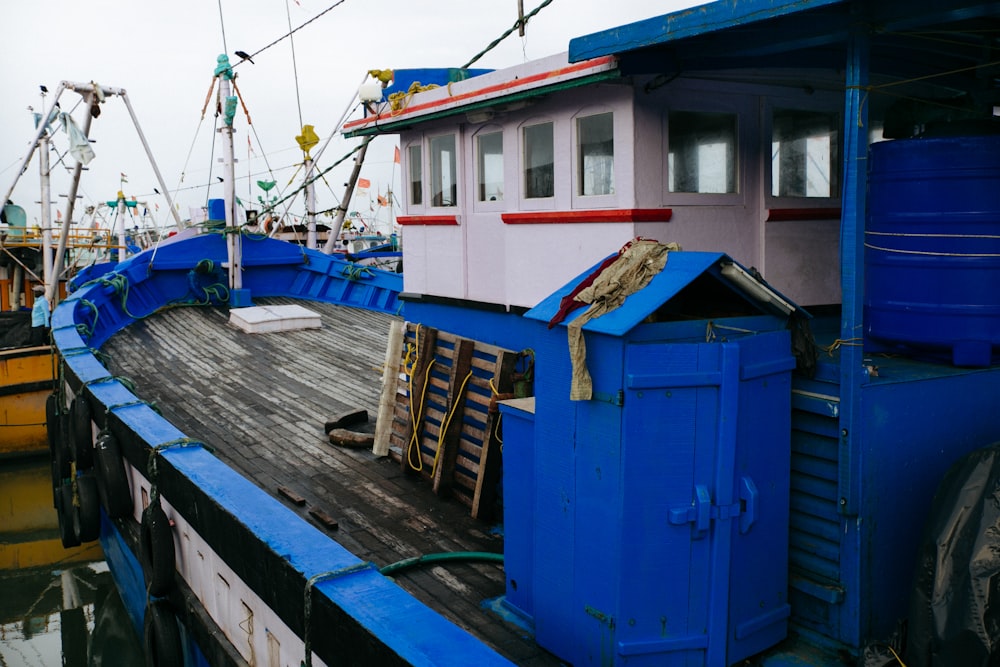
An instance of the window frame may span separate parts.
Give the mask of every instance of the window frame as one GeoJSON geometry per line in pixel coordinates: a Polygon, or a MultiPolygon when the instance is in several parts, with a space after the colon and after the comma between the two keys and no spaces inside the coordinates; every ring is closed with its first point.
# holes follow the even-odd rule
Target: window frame
{"type": "MultiPolygon", "coordinates": [[[[459,139],[459,131],[455,131],[426,135],[424,143],[427,149],[427,156],[426,163],[428,174],[426,189],[428,196],[426,208],[438,210],[457,211],[460,206],[461,190],[459,186],[462,175],[460,163],[461,143],[459,139]],[[435,175],[435,158],[433,146],[436,140],[448,138],[452,139],[452,154],[455,161],[450,170],[453,183],[451,185],[453,190],[454,198],[451,204],[435,204],[435,190],[437,186],[434,181],[435,175]]],[[[443,203],[444,200],[444,186],[442,181],[441,194],[443,203]]]]}
{"type": "Polygon", "coordinates": [[[408,212],[423,211],[426,206],[426,186],[424,176],[425,166],[423,161],[424,148],[422,138],[408,142],[402,150],[402,155],[405,160],[404,171],[406,182],[406,206],[408,212]],[[414,162],[420,168],[419,193],[421,198],[419,202],[412,201],[414,182],[412,178],[414,162]],[[414,160],[413,152],[415,148],[419,153],[418,160],[414,160]]]}
{"type": "Polygon", "coordinates": [[[518,199],[523,210],[544,210],[554,208],[558,189],[558,163],[556,159],[558,144],[558,124],[556,119],[551,117],[534,117],[526,120],[519,124],[517,129],[518,151],[518,199]],[[527,180],[526,129],[541,125],[550,125],[552,129],[552,194],[544,197],[527,197],[527,180]]]}
{"type": "Polygon", "coordinates": [[[508,134],[501,125],[491,124],[479,128],[472,134],[473,162],[473,181],[474,185],[473,204],[475,208],[480,208],[484,210],[503,209],[505,202],[510,202],[511,192],[508,176],[509,155],[508,144],[508,134]],[[480,195],[482,174],[481,169],[480,138],[488,135],[500,135],[501,161],[501,180],[503,191],[502,198],[497,200],[481,199],[480,195]]]}
{"type": "Polygon", "coordinates": [[[661,122],[663,147],[662,151],[663,189],[663,201],[669,205],[688,206],[746,206],[750,183],[747,174],[754,168],[751,162],[756,154],[752,144],[752,132],[748,130],[755,125],[754,97],[742,95],[726,95],[708,96],[684,94],[677,97],[685,99],[683,104],[668,104],[663,108],[661,122]],[[735,181],[736,192],[722,193],[674,192],[670,191],[670,127],[669,116],[671,112],[680,112],[714,114],[725,113],[733,115],[736,121],[735,134],[735,181]]]}
{"type": "Polygon", "coordinates": [[[763,101],[761,119],[762,179],[761,188],[766,209],[790,209],[833,208],[841,206],[843,183],[843,155],[839,153],[842,147],[844,127],[842,100],[816,93],[808,98],[802,98],[786,96],[769,96],[763,101]],[[772,195],[772,162],[773,118],[775,109],[783,109],[830,114],[835,117],[834,125],[837,135],[833,142],[838,151],[837,162],[831,169],[831,173],[836,174],[837,188],[827,197],[787,196],[772,195]]]}
{"type": "Polygon", "coordinates": [[[617,142],[618,150],[615,139],[623,136],[617,126],[618,116],[612,108],[589,108],[580,111],[572,116],[572,195],[573,201],[578,203],[582,206],[585,201],[587,206],[600,206],[612,204],[617,198],[617,179],[619,175],[618,154],[621,147],[621,141],[617,142]],[[582,160],[583,154],[580,138],[580,120],[596,117],[609,114],[611,118],[612,145],[611,158],[611,192],[599,194],[583,194],[583,167],[582,160]]]}

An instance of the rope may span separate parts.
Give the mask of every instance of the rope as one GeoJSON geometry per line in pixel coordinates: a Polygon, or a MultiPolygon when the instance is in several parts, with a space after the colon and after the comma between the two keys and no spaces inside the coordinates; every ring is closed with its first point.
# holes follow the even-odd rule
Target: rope
{"type": "MultiPolygon", "coordinates": [[[[332,5],[304,23],[280,37],[265,46],[250,54],[251,59],[266,50],[276,45],[286,38],[290,38],[295,33],[347,1],[345,0],[339,0],[332,5]]],[[[235,63],[234,68],[242,63],[235,63]]]]}
{"type": "Polygon", "coordinates": [[[468,382],[474,374],[471,370],[462,382],[451,406],[445,416],[445,418],[439,428],[437,447],[433,460],[430,474],[433,479],[435,474],[443,444],[444,438],[447,432],[453,417],[461,401],[462,396],[468,382]]]}
{"type": "Polygon", "coordinates": [[[706,334],[705,338],[706,342],[713,342],[717,337],[715,333],[715,329],[731,331],[740,333],[751,334],[756,333],[755,331],[748,329],[736,327],[717,324],[710,320],[706,323],[706,334]]]}
{"type": "Polygon", "coordinates": [[[420,451],[418,425],[422,420],[429,375],[436,361],[432,359],[427,365],[417,412],[413,411],[413,372],[419,359],[419,333],[422,326],[418,324],[415,330],[415,342],[408,345],[407,355],[404,359],[404,368],[408,378],[408,387],[410,399],[410,414],[413,427],[410,441],[407,446],[406,459],[412,469],[419,472],[423,470],[423,463],[420,451]],[[412,455],[416,444],[417,458],[417,465],[413,464],[412,455]],[[412,351],[413,366],[406,367],[406,362],[410,357],[412,351]]]}
{"type": "Polygon", "coordinates": [[[369,278],[374,276],[374,274],[370,267],[367,266],[350,263],[342,270],[341,274],[345,276],[350,280],[354,281],[364,278],[369,278]]]}
{"type": "MultiPolygon", "coordinates": [[[[108,382],[119,382],[134,394],[135,384],[129,377],[109,375],[96,378],[83,382],[82,386],[86,387],[97,384],[102,384],[108,382]]],[[[119,404],[107,408],[108,413],[115,408],[134,404],[132,401],[131,403],[119,404]]]]}
{"type": "Polygon", "coordinates": [[[369,562],[363,562],[336,570],[324,572],[314,575],[307,580],[304,592],[304,627],[303,631],[304,651],[304,661],[300,664],[306,667],[311,667],[312,663],[311,636],[311,593],[316,584],[322,581],[338,578],[367,570],[375,567],[369,562]]]}
{"type": "Polygon", "coordinates": [[[905,250],[901,249],[888,248],[867,243],[863,245],[870,249],[890,253],[938,257],[981,258],[993,258],[1000,257],[1000,253],[948,253],[932,251],[905,250]]]}
{"type": "Polygon", "coordinates": [[[938,238],[961,239],[1000,239],[1000,235],[984,234],[957,234],[935,233],[916,233],[894,232],[886,232],[866,231],[865,235],[916,238],[938,238]]]}
{"type": "Polygon", "coordinates": [[[159,499],[158,480],[158,466],[157,461],[161,452],[173,448],[200,447],[210,452],[214,451],[202,442],[189,438],[184,437],[155,445],[151,445],[151,449],[147,464],[147,477],[150,483],[149,499],[151,504],[157,503],[159,499]]]}
{"type": "Polygon", "coordinates": [[[487,53],[494,48],[516,30],[527,24],[528,20],[534,16],[542,9],[552,3],[552,0],[544,0],[541,4],[522,18],[515,22],[511,28],[506,31],[499,37],[487,46],[484,50],[477,54],[462,67],[463,69],[469,67],[487,53]]]}
{"type": "Polygon", "coordinates": [[[863,346],[863,338],[852,338],[850,339],[837,339],[829,346],[822,348],[825,351],[832,357],[834,352],[843,346],[863,346]]]}

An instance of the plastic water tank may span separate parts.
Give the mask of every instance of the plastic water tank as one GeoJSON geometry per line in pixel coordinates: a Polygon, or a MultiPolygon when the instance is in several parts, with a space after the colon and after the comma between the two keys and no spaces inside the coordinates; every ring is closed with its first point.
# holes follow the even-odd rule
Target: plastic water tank
{"type": "Polygon", "coordinates": [[[221,199],[208,199],[208,219],[211,221],[225,221],[225,200],[220,198],[221,199]]]}
{"type": "Polygon", "coordinates": [[[876,143],[870,148],[868,214],[865,238],[866,293],[864,302],[867,343],[870,349],[890,350],[917,357],[943,357],[956,366],[976,367],[989,366],[1000,348],[1000,135],[914,138],[876,143]]]}

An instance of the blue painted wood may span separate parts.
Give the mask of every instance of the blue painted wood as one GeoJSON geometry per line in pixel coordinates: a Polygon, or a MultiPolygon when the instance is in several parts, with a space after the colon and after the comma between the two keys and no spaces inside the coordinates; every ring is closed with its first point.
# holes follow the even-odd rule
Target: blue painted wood
{"type": "Polygon", "coordinates": [[[571,62],[632,50],[744,26],[843,2],[843,0],[721,0],[592,34],[571,39],[569,46],[569,57],[571,62]]]}
{"type": "MultiPolygon", "coordinates": [[[[169,447],[154,454],[184,478],[213,505],[223,508],[233,524],[258,539],[262,549],[275,553],[301,574],[302,582],[322,573],[350,570],[352,574],[318,582],[312,595],[327,597],[341,612],[366,629],[405,661],[415,665],[511,664],[476,638],[434,612],[332,540],[201,447],[169,447]],[[399,613],[410,620],[405,624],[398,623],[399,613]]],[[[58,307],[53,314],[53,335],[69,374],[92,394],[100,409],[143,445],[147,456],[152,448],[182,439],[185,435],[135,396],[97,361],[93,352],[117,330],[171,302],[191,296],[192,270],[200,260],[218,261],[226,252],[223,237],[204,235],[172,243],[123,261],[116,274],[83,288],[58,307]]],[[[313,265],[333,267],[337,264],[277,241],[263,240],[243,244],[247,259],[244,284],[256,295],[300,296],[310,281],[297,279],[313,265]]],[[[396,275],[354,279],[331,273],[322,279],[327,283],[347,283],[349,288],[334,292],[356,306],[394,305],[401,281],[396,275]],[[394,291],[392,298],[378,297],[379,289],[394,291]]],[[[122,580],[133,618],[140,618],[145,599],[141,584],[122,580]]],[[[112,550],[116,541],[105,535],[112,550]]],[[[268,591],[257,591],[267,601],[268,591]]],[[[128,561],[121,572],[130,572],[128,561]]]]}

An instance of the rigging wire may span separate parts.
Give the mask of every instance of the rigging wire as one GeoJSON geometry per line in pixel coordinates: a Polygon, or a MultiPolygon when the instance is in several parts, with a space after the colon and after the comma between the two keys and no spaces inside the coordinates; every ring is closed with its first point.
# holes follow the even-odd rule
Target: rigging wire
{"type": "MultiPolygon", "coordinates": [[[[274,40],[265,46],[250,54],[251,58],[274,46],[287,37],[291,37],[295,33],[347,1],[345,0],[339,0],[332,5],[304,23],[300,25],[286,34],[274,40]]],[[[236,63],[233,67],[237,66],[242,63],[236,63]]]]}
{"type": "Polygon", "coordinates": [[[293,76],[295,84],[296,100],[298,110],[299,126],[303,127],[303,120],[300,93],[299,79],[298,74],[295,48],[294,44],[293,33],[291,22],[290,10],[288,0],[286,0],[286,14],[289,31],[288,36],[290,45],[293,69],[293,76]]]}
{"type": "Polygon", "coordinates": [[[544,0],[541,4],[522,18],[517,19],[513,26],[492,42],[483,50],[462,66],[463,69],[468,68],[510,35],[516,30],[526,25],[530,18],[536,15],[542,9],[549,5],[554,0],[544,0]]]}
{"type": "Polygon", "coordinates": [[[218,4],[220,19],[220,25],[222,41],[223,49],[222,53],[228,53],[225,31],[225,26],[224,15],[222,5],[222,0],[218,0],[218,4]]]}

